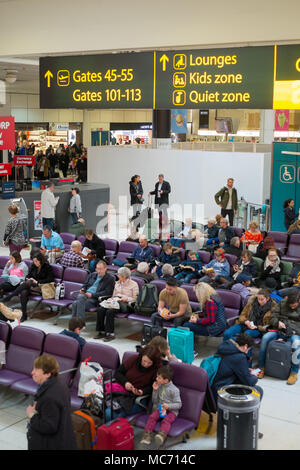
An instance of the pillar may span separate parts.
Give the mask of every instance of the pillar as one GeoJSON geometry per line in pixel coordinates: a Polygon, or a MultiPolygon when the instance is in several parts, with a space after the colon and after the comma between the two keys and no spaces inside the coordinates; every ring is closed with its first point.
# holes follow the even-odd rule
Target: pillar
{"type": "Polygon", "coordinates": [[[260,143],[269,144],[271,144],[274,140],[274,136],[275,114],[275,110],[261,110],[260,117],[260,143]]]}
{"type": "Polygon", "coordinates": [[[171,110],[153,110],[152,127],[152,138],[153,148],[160,148],[171,149],[171,110]]]}

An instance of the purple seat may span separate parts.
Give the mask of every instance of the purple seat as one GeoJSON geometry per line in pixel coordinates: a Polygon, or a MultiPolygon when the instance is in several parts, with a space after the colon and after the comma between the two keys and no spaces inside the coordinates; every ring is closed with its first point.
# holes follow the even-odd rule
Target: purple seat
{"type": "MultiPolygon", "coordinates": [[[[120,361],[119,354],[117,350],[110,346],[99,343],[91,342],[87,342],[84,346],[81,355],[81,361],[83,361],[87,358],[91,357],[91,362],[98,362],[102,366],[104,370],[109,369],[113,370],[113,376],[115,371],[120,365],[120,361]]],[[[78,387],[80,376],[80,364],[79,364],[70,390],[71,402],[71,407],[79,409],[82,403],[82,398],[78,396],[78,387]]]]}
{"type": "Polygon", "coordinates": [[[74,371],[69,370],[76,368],[79,360],[80,354],[80,350],[78,341],[73,338],[67,336],[54,333],[49,333],[51,334],[47,334],[44,345],[43,354],[51,355],[55,357],[59,364],[60,374],[61,380],[65,381],[67,385],[69,384],[71,379],[74,375],[74,371]]]}
{"type": "Polygon", "coordinates": [[[9,260],[10,259],[9,256],[0,256],[0,269],[2,269],[3,270],[6,264],[9,260]]]}
{"type": "Polygon", "coordinates": [[[28,269],[30,269],[33,263],[34,262],[30,259],[23,259],[24,263],[27,265],[28,269]]]}
{"type": "MultiPolygon", "coordinates": [[[[170,366],[173,370],[174,373],[173,382],[179,389],[182,402],[182,406],[176,419],[172,425],[168,436],[175,438],[181,436],[185,437],[185,435],[191,432],[198,427],[201,414],[204,406],[206,394],[208,393],[214,406],[213,412],[217,411],[216,410],[209,385],[207,374],[205,370],[195,366],[181,363],[170,362],[170,366]]],[[[144,428],[149,416],[148,414],[142,413],[135,420],[135,426],[144,428]]],[[[154,430],[158,432],[160,428],[160,423],[158,422],[154,430]]]]}
{"type": "Polygon", "coordinates": [[[231,227],[234,231],[235,232],[235,236],[237,236],[237,237],[241,238],[244,232],[244,229],[239,227],[231,227]]]}
{"type": "MultiPolygon", "coordinates": [[[[285,254],[288,243],[288,234],[283,232],[281,232],[271,231],[267,233],[268,236],[272,236],[274,240],[275,243],[274,244],[277,249],[281,251],[282,254],[285,254]]],[[[299,254],[299,259],[300,257],[300,252],[299,254]]]]}
{"type": "Polygon", "coordinates": [[[68,245],[70,246],[71,244],[75,239],[76,238],[74,234],[62,232],[61,234],[60,232],[60,237],[61,237],[64,243],[64,245],[68,245]]]}
{"type": "Polygon", "coordinates": [[[43,305],[54,306],[58,307],[60,309],[70,306],[76,299],[77,295],[79,292],[82,286],[82,284],[62,280],[63,285],[64,283],[65,290],[65,294],[64,298],[59,300],[53,299],[42,299],[42,303],[43,305]]]}
{"type": "MultiPolygon", "coordinates": [[[[117,254],[115,258],[121,261],[128,262],[127,258],[130,257],[139,244],[136,242],[126,241],[122,241],[119,246],[119,249],[117,254]]],[[[109,265],[108,268],[111,271],[117,271],[119,268],[119,266],[109,265]]]]}
{"type": "Polygon", "coordinates": [[[6,356],[6,363],[0,371],[0,384],[6,386],[11,386],[17,382],[31,377],[31,373],[33,368],[33,361],[41,354],[45,337],[45,333],[42,331],[35,328],[24,326],[18,326],[12,331],[10,344],[6,356]]]}
{"type": "Polygon", "coordinates": [[[234,323],[235,319],[239,316],[241,308],[241,296],[237,293],[227,290],[223,289],[219,289],[217,290],[216,290],[223,304],[225,310],[226,316],[227,325],[231,327],[234,323]]]}
{"type": "Polygon", "coordinates": [[[135,281],[138,285],[139,287],[139,291],[142,287],[146,282],[143,278],[139,277],[135,277],[133,272],[131,276],[131,280],[135,281]]]}
{"type": "Polygon", "coordinates": [[[105,245],[105,256],[106,262],[110,265],[117,254],[119,246],[119,242],[117,240],[106,238],[107,239],[103,239],[103,241],[105,245]]]}
{"type": "Polygon", "coordinates": [[[84,238],[86,237],[82,235],[78,237],[77,240],[81,242],[80,243],[82,244],[83,247],[86,238],[84,238]]]}
{"type": "Polygon", "coordinates": [[[86,280],[88,275],[88,271],[84,269],[76,268],[65,268],[63,275],[63,280],[78,283],[83,285],[86,280]]]}
{"type": "Polygon", "coordinates": [[[7,348],[9,343],[12,331],[12,329],[9,322],[0,321],[0,340],[4,342],[6,345],[7,348]]]}
{"type": "Polygon", "coordinates": [[[196,252],[198,253],[199,257],[203,264],[208,264],[211,259],[211,253],[207,251],[200,250],[196,252]]]}
{"type": "Polygon", "coordinates": [[[62,266],[58,264],[51,264],[52,270],[53,270],[54,278],[54,282],[59,283],[63,278],[63,274],[64,270],[63,266],[62,266]]]}
{"type": "Polygon", "coordinates": [[[300,234],[292,234],[290,237],[288,247],[286,254],[287,255],[282,256],[282,260],[289,261],[293,262],[300,261],[300,234]]]}
{"type": "Polygon", "coordinates": [[[153,255],[155,258],[159,257],[160,253],[161,253],[162,247],[160,245],[154,244],[149,244],[149,247],[151,247],[153,251],[153,255]]]}
{"type": "Polygon", "coordinates": [[[149,283],[156,285],[158,291],[158,295],[159,295],[161,291],[165,288],[166,284],[166,281],[164,280],[154,280],[149,283]]]}

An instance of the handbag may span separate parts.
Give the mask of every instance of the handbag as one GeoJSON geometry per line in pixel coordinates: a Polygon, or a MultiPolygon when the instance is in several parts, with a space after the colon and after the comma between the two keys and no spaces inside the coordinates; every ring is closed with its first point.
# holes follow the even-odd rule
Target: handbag
{"type": "Polygon", "coordinates": [[[103,300],[100,304],[101,307],[108,309],[120,309],[120,305],[117,299],[115,298],[111,298],[109,299],[103,300]]]}
{"type": "Polygon", "coordinates": [[[45,300],[50,299],[54,299],[55,297],[55,291],[56,291],[54,282],[50,282],[52,283],[40,284],[39,285],[39,286],[41,290],[43,299],[45,300]]]}
{"type": "Polygon", "coordinates": [[[249,244],[248,247],[248,249],[251,253],[256,254],[257,250],[259,244],[249,244]]]}

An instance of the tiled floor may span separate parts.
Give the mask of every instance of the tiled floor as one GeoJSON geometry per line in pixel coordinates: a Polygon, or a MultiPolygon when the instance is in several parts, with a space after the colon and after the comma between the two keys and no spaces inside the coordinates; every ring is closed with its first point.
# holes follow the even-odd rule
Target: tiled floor
{"type": "MultiPolygon", "coordinates": [[[[263,439],[259,440],[258,446],[259,450],[288,450],[300,449],[300,380],[293,386],[288,386],[285,382],[270,378],[265,378],[258,383],[264,390],[264,397],[261,405],[259,419],[259,429],[264,435],[263,439]]],[[[26,406],[32,402],[32,398],[0,386],[0,450],[18,450],[27,448],[26,431],[26,406]]],[[[198,429],[187,443],[176,445],[171,449],[192,450],[214,450],[216,446],[216,416],[212,424],[208,422],[207,415],[203,412],[198,429]]],[[[127,339],[128,336],[141,330],[141,323],[128,321],[123,319],[116,322],[116,339],[109,344],[118,349],[121,359],[124,351],[135,350],[137,342],[127,339]]],[[[26,325],[42,329],[47,333],[52,332],[58,332],[67,327],[69,315],[65,314],[59,320],[58,325],[54,325],[54,319],[44,320],[33,319],[26,321],[26,325]]],[[[196,345],[199,356],[193,363],[198,366],[202,358],[214,353],[221,339],[214,338],[197,338],[196,345]]],[[[88,314],[86,328],[83,333],[83,337],[88,341],[92,341],[95,333],[95,319],[94,314],[88,314]]],[[[7,255],[7,250],[0,247],[0,255],[7,255]]],[[[29,252],[23,251],[23,257],[29,257],[29,252]]]]}

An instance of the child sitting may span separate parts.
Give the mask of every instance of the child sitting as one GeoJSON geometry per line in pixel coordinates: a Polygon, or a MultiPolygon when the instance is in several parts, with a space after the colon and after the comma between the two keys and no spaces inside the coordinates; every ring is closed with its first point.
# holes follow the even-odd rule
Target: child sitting
{"type": "Polygon", "coordinates": [[[73,317],[69,320],[68,329],[64,329],[60,334],[71,337],[77,340],[79,344],[81,350],[82,350],[86,342],[80,335],[80,334],[85,326],[85,323],[83,319],[78,317],[73,317]]]}
{"type": "Polygon", "coordinates": [[[221,278],[225,278],[225,280],[230,280],[230,266],[225,256],[225,251],[221,248],[214,250],[215,258],[206,265],[204,267],[202,270],[205,275],[201,278],[199,282],[205,282],[209,284],[216,282],[221,278]]]}
{"type": "Polygon", "coordinates": [[[149,416],[141,442],[141,444],[147,445],[151,445],[151,434],[155,427],[158,420],[162,418],[160,430],[155,436],[155,441],[157,445],[161,445],[165,442],[171,427],[171,425],[177,417],[178,413],[182,406],[179,389],[172,383],[173,371],[167,366],[163,366],[158,370],[156,380],[153,384],[152,403],[153,403],[152,414],[149,416]]]}
{"type": "Polygon", "coordinates": [[[181,283],[189,284],[190,283],[192,279],[198,279],[199,277],[199,273],[202,269],[202,265],[199,259],[199,255],[194,251],[190,251],[188,255],[188,260],[184,261],[183,263],[179,264],[179,268],[181,268],[181,272],[180,272],[174,277],[181,283]]]}

